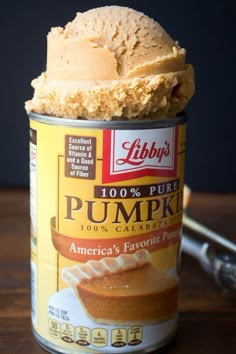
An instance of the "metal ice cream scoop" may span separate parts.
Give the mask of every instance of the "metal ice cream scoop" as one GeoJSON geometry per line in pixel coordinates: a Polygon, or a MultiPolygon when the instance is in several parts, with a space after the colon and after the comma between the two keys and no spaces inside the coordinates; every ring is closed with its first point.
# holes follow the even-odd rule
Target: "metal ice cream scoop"
{"type": "Polygon", "coordinates": [[[225,288],[236,290],[236,244],[225,237],[211,230],[197,221],[189,217],[186,212],[191,198],[191,189],[185,185],[184,188],[184,198],[183,202],[185,211],[183,217],[183,226],[201,235],[206,239],[211,241],[214,243],[224,247],[227,251],[223,253],[216,252],[212,245],[207,242],[200,242],[186,234],[183,234],[181,246],[182,251],[197,259],[204,270],[214,278],[218,284],[225,288]]]}
{"type": "Polygon", "coordinates": [[[211,245],[207,242],[200,242],[189,236],[184,233],[182,238],[181,247],[182,251],[197,259],[205,271],[214,278],[217,283],[221,286],[232,290],[236,290],[236,253],[217,253],[211,245]]]}

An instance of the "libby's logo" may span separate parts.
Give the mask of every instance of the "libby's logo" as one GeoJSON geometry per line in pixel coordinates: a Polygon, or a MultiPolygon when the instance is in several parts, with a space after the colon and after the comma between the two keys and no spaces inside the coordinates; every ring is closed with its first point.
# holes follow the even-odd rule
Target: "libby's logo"
{"type": "Polygon", "coordinates": [[[117,159],[116,162],[119,165],[129,164],[134,166],[138,166],[144,163],[144,162],[146,158],[151,159],[156,159],[159,163],[162,161],[163,157],[167,157],[170,153],[170,143],[167,141],[164,142],[164,146],[160,147],[155,143],[157,142],[152,142],[150,148],[148,142],[141,143],[141,139],[137,138],[132,142],[125,142],[122,144],[122,148],[127,151],[127,156],[124,158],[117,159]]]}
{"type": "Polygon", "coordinates": [[[168,127],[170,128],[138,130],[104,130],[103,135],[103,183],[127,180],[145,176],[155,176],[172,177],[176,176],[177,149],[178,127],[168,127]]]}

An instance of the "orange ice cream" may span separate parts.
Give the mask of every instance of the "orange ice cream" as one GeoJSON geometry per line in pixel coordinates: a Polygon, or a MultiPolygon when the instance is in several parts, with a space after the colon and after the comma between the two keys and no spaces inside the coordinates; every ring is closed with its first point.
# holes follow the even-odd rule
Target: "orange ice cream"
{"type": "Polygon", "coordinates": [[[108,6],[90,10],[84,13],[78,13],[75,19],[63,28],[59,27],[52,28],[47,38],[47,64],[46,71],[33,81],[34,95],[32,100],[26,102],[26,111],[53,116],[75,119],[81,118],[97,120],[128,119],[133,120],[143,118],[174,117],[177,113],[182,111],[194,93],[194,74],[192,66],[185,63],[186,51],[175,42],[157,22],[140,12],[125,7],[113,6],[108,6]]]}

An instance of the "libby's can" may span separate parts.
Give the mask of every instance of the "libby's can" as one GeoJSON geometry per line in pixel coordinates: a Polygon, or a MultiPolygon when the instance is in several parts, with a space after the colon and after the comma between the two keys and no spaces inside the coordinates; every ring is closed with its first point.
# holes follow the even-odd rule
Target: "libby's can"
{"type": "Polygon", "coordinates": [[[30,113],[30,190],[31,246],[32,320],[34,334],[40,344],[50,352],[63,353],[139,353],[156,350],[168,343],[175,333],[177,320],[179,275],[177,266],[182,224],[182,201],[183,197],[186,118],[184,114],[172,119],[160,119],[153,121],[100,121],[74,120],[44,116],[30,113]]]}

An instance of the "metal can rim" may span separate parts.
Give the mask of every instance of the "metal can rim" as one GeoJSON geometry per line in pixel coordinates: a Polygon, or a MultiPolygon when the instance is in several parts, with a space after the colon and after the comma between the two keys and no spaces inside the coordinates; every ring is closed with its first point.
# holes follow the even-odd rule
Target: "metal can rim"
{"type": "Polygon", "coordinates": [[[29,118],[36,121],[47,124],[51,125],[80,127],[82,128],[105,129],[115,129],[119,130],[130,129],[130,128],[134,129],[163,128],[175,126],[186,123],[187,119],[187,113],[183,112],[172,118],[163,118],[139,120],[113,120],[109,121],[105,120],[98,120],[76,119],[61,118],[57,117],[44,115],[31,112],[29,114],[29,118]]]}

